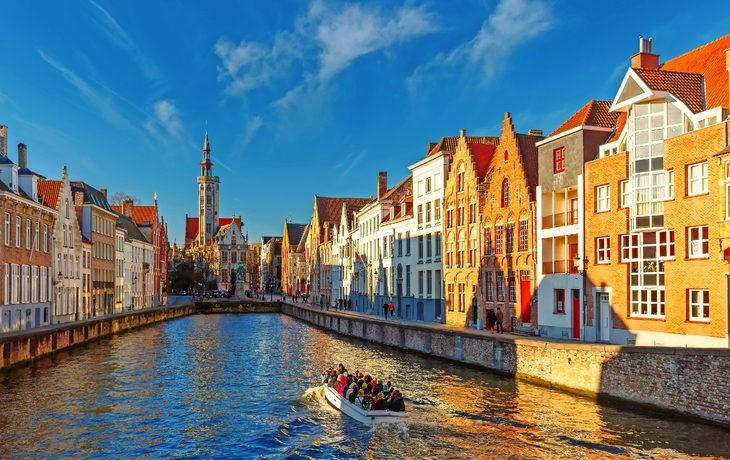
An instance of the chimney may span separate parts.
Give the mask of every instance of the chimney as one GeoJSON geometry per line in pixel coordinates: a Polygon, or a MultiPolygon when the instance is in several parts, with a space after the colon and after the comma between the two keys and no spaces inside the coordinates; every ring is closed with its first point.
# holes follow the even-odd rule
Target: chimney
{"type": "Polygon", "coordinates": [[[386,195],[387,189],[387,172],[379,172],[378,175],[378,192],[377,196],[378,200],[380,200],[382,196],[386,195]]]}
{"type": "Polygon", "coordinates": [[[0,156],[6,157],[7,155],[7,132],[8,128],[4,125],[0,125],[0,156]]]}
{"type": "Polygon", "coordinates": [[[84,199],[84,195],[82,191],[76,191],[74,195],[74,206],[82,206],[83,204],[84,199]]]}
{"type": "Polygon", "coordinates": [[[538,136],[542,137],[543,135],[543,130],[539,129],[529,129],[528,131],[528,135],[533,136],[538,136]]]}
{"type": "MultiPolygon", "coordinates": [[[[122,213],[127,216],[131,218],[133,215],[134,203],[132,199],[127,199],[123,201],[122,206],[122,213]]],[[[105,191],[105,188],[101,190],[105,191]]]]}
{"type": "Polygon", "coordinates": [[[646,39],[640,36],[640,51],[631,57],[631,67],[634,68],[655,70],[659,70],[659,55],[653,54],[652,51],[652,38],[646,39]]]}
{"type": "Polygon", "coordinates": [[[107,189],[105,188],[101,188],[100,191],[102,195],[103,195],[106,200],[107,197],[107,189]]]}
{"type": "Polygon", "coordinates": [[[19,143],[18,146],[18,166],[21,168],[27,168],[27,147],[24,143],[19,143]]]}

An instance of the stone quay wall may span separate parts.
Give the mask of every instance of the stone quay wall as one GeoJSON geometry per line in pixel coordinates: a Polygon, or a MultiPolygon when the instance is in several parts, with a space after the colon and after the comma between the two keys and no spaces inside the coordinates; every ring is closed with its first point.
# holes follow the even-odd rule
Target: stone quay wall
{"type": "Polygon", "coordinates": [[[508,374],[543,385],[599,398],[604,397],[690,416],[730,427],[730,399],[726,397],[730,392],[730,349],[669,348],[659,347],[631,347],[513,338],[465,329],[447,328],[441,325],[395,323],[334,312],[322,312],[292,304],[283,304],[283,313],[333,332],[412,352],[508,374]]]}
{"type": "Polygon", "coordinates": [[[67,323],[0,335],[0,370],[22,365],[64,349],[97,339],[106,336],[130,330],[139,327],[197,313],[195,304],[179,306],[159,307],[153,309],[129,312],[110,316],[76,322],[67,323]]]}
{"type": "Polygon", "coordinates": [[[196,302],[196,308],[198,313],[205,314],[232,313],[281,313],[282,309],[280,302],[273,302],[253,300],[225,300],[216,302],[208,301],[196,302]]]}

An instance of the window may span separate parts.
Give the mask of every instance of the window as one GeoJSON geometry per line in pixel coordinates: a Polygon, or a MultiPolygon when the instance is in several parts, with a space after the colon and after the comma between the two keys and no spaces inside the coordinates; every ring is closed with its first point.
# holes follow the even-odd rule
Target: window
{"type": "Polygon", "coordinates": [[[701,258],[709,256],[708,243],[708,226],[703,226],[701,227],[691,227],[687,228],[687,258],[701,258]]]}
{"type": "Polygon", "coordinates": [[[497,301],[504,301],[505,297],[505,289],[504,274],[502,271],[498,271],[497,273],[496,271],[497,291],[497,301]]]}
{"type": "MultiPolygon", "coordinates": [[[[507,178],[506,177],[503,181],[502,186],[502,192],[501,207],[505,207],[509,206],[510,202],[509,187],[509,182],[507,178]]],[[[505,152],[506,156],[507,152],[505,152]]]]}
{"type": "Polygon", "coordinates": [[[398,255],[399,257],[403,255],[403,244],[402,233],[399,233],[397,238],[398,244],[398,255]]]}
{"type": "Polygon", "coordinates": [[[464,237],[463,232],[460,236],[459,240],[457,243],[457,265],[461,267],[464,267],[464,258],[465,246],[466,242],[464,241],[464,237]]]}
{"type": "Polygon", "coordinates": [[[708,192],[708,167],[707,162],[687,166],[687,195],[693,195],[703,194],[708,192]]]}
{"type": "Polygon", "coordinates": [[[411,251],[411,244],[410,235],[410,231],[407,231],[405,235],[406,241],[406,255],[410,255],[411,251]]]}
{"type": "Polygon", "coordinates": [[[610,185],[597,186],[595,195],[596,199],[596,212],[601,212],[610,210],[610,185]]]}
{"type": "Polygon", "coordinates": [[[489,301],[494,301],[494,294],[493,277],[493,273],[491,272],[486,272],[486,300],[489,301]]]}
{"type": "Polygon", "coordinates": [[[424,250],[424,242],[423,235],[419,235],[418,238],[418,258],[421,259],[423,258],[424,250]]]}
{"type": "Polygon", "coordinates": [[[434,201],[434,220],[438,222],[441,218],[440,201],[440,199],[438,199],[434,201]]]}
{"type": "Polygon", "coordinates": [[[504,237],[504,225],[500,224],[495,226],[495,252],[498,254],[502,254],[504,251],[503,245],[504,237]]]}
{"type": "Polygon", "coordinates": [[[417,220],[418,218],[418,225],[422,225],[423,223],[423,205],[418,205],[417,220]]]}
{"type": "Polygon", "coordinates": [[[5,224],[4,228],[5,236],[5,244],[6,246],[10,246],[11,242],[11,217],[9,213],[5,213],[5,224]]]}
{"type": "Polygon", "coordinates": [[[492,255],[493,253],[491,229],[491,227],[486,227],[484,230],[484,254],[487,255],[492,255]]]}
{"type": "Polygon", "coordinates": [[[435,249],[434,247],[435,257],[437,258],[441,256],[441,234],[440,232],[436,232],[435,237],[435,249]]]}
{"type": "Polygon", "coordinates": [[[508,161],[509,157],[509,153],[508,150],[505,150],[504,155],[504,161],[508,161]]]}
{"type": "Polygon", "coordinates": [[[432,203],[431,202],[427,202],[425,206],[426,211],[425,218],[426,223],[430,223],[431,221],[431,207],[432,203]]]}
{"type": "Polygon", "coordinates": [[[411,294],[411,269],[410,265],[406,265],[406,296],[410,296],[411,294]]]}
{"type": "Polygon", "coordinates": [[[432,278],[432,271],[427,269],[426,274],[426,282],[427,280],[426,287],[426,294],[429,296],[433,295],[432,294],[433,279],[432,278]]]}
{"type": "Polygon", "coordinates": [[[419,270],[418,275],[418,293],[419,297],[422,297],[424,293],[423,285],[424,279],[424,272],[419,270]]]}
{"type": "Polygon", "coordinates": [[[453,263],[454,244],[452,241],[448,241],[450,242],[447,242],[447,251],[446,258],[447,256],[446,265],[449,267],[451,267],[453,263]]]}
{"type": "Polygon", "coordinates": [[[554,289],[555,303],[555,313],[559,313],[564,314],[565,312],[565,289],[554,289]]]}
{"type": "Polygon", "coordinates": [[[477,234],[475,229],[473,229],[469,241],[469,263],[471,266],[475,266],[478,264],[477,253],[477,234]]]}
{"type": "MultiPolygon", "coordinates": [[[[458,192],[463,192],[465,188],[465,179],[464,172],[459,172],[457,176],[458,184],[458,192]]],[[[462,168],[463,170],[463,166],[462,164],[462,168]]]]}
{"type": "Polygon", "coordinates": [[[674,238],[674,230],[665,230],[657,232],[644,232],[636,234],[622,235],[622,252],[621,256],[622,262],[627,262],[643,260],[664,259],[673,259],[675,255],[674,238]]]}
{"type": "Polygon", "coordinates": [[[459,283],[458,286],[458,291],[459,299],[458,304],[459,312],[464,312],[466,304],[465,299],[465,283],[459,283]]]}
{"type": "Polygon", "coordinates": [[[507,223],[507,230],[506,234],[507,238],[506,251],[508,254],[513,252],[514,244],[514,229],[515,225],[514,222],[511,222],[507,223]]]}
{"type": "Polygon", "coordinates": [[[698,321],[709,322],[710,319],[709,314],[709,290],[690,289],[688,292],[688,299],[689,303],[688,307],[689,313],[689,321],[698,321]]]}
{"type": "Polygon", "coordinates": [[[465,208],[462,206],[457,208],[457,225],[459,226],[463,226],[465,220],[464,216],[465,212],[465,208]]]}
{"type": "Polygon", "coordinates": [[[454,285],[453,283],[449,283],[448,285],[447,283],[447,305],[448,311],[454,311],[454,285]]]}
{"type": "Polygon", "coordinates": [[[432,257],[432,236],[430,233],[426,235],[426,258],[429,259],[432,257]]]}
{"type": "Polygon", "coordinates": [[[469,206],[470,212],[469,219],[469,223],[472,224],[476,223],[477,219],[477,204],[472,202],[469,206]]]}
{"type": "Polygon", "coordinates": [[[43,251],[47,253],[48,251],[48,226],[44,224],[43,248],[43,251]]]}
{"type": "Polygon", "coordinates": [[[610,263],[610,237],[600,237],[596,239],[596,263],[603,264],[610,263]]]}
{"type": "Polygon", "coordinates": [[[425,191],[426,193],[430,193],[432,189],[431,184],[431,179],[430,177],[425,179],[425,191]]]}
{"type": "Polygon", "coordinates": [[[62,244],[65,248],[67,245],[67,237],[66,230],[66,226],[65,224],[63,225],[62,234],[63,235],[62,242],[63,240],[62,244]]]}
{"type": "Polygon", "coordinates": [[[453,226],[453,211],[454,210],[450,209],[448,210],[447,211],[447,218],[446,227],[448,228],[452,228],[453,226]]]}
{"type": "Polygon", "coordinates": [[[21,234],[22,220],[20,217],[16,217],[16,241],[15,243],[16,247],[20,248],[21,246],[21,234]]]}
{"type": "Polygon", "coordinates": [[[561,148],[555,149],[553,153],[554,165],[554,174],[560,173],[565,171],[564,149],[562,146],[561,148]]]}
{"type": "Polygon", "coordinates": [[[513,271],[509,271],[508,273],[509,289],[509,301],[512,302],[516,302],[516,283],[515,272],[513,271]]]}
{"type": "Polygon", "coordinates": [[[528,250],[528,220],[524,219],[519,221],[519,245],[518,249],[520,252],[528,250]]]}
{"type": "Polygon", "coordinates": [[[621,193],[621,208],[625,208],[630,207],[631,203],[631,194],[630,183],[628,180],[620,181],[621,193]]]}
{"type": "Polygon", "coordinates": [[[35,226],[34,243],[34,247],[36,251],[40,251],[40,241],[39,243],[40,237],[39,233],[40,229],[40,224],[38,221],[35,226]]]}

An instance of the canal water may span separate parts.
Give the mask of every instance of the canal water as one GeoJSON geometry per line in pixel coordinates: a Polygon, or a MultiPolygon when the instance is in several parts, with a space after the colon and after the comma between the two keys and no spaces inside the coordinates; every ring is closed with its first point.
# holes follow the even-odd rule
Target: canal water
{"type": "Polygon", "coordinates": [[[0,376],[0,458],[271,458],[454,459],[459,458],[570,459],[639,458],[730,458],[730,431],[656,413],[616,407],[492,374],[332,335],[283,315],[199,315],[146,327],[67,352],[0,376]],[[358,369],[389,380],[405,394],[409,417],[407,423],[366,427],[330,408],[317,384],[321,369],[341,362],[352,370],[358,369]]]}

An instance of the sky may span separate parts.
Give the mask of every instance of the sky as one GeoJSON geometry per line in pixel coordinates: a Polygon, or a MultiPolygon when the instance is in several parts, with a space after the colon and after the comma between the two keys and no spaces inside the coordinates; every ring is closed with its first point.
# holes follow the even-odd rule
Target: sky
{"type": "Polygon", "coordinates": [[[549,133],[591,99],[613,99],[641,37],[653,37],[653,49],[662,62],[730,33],[726,0],[694,2],[668,0],[661,3],[626,1],[595,2],[526,0],[372,1],[174,1],[41,0],[4,2],[1,32],[4,65],[0,75],[0,124],[8,126],[8,156],[16,162],[18,142],[28,145],[28,167],[50,179],[60,179],[65,164],[72,180],[82,180],[99,189],[125,193],[152,205],[155,192],[172,241],[183,244],[185,215],[197,216],[197,184],[205,132],[209,133],[214,174],[221,177],[220,216],[241,215],[251,243],[263,235],[281,235],[285,219],[304,224],[311,218],[314,195],[360,197],[376,195],[377,173],[386,170],[391,187],[409,174],[408,166],[425,157],[428,144],[467,129],[467,134],[499,136],[504,112],[510,112],[518,133],[537,128],[549,133]]]}

